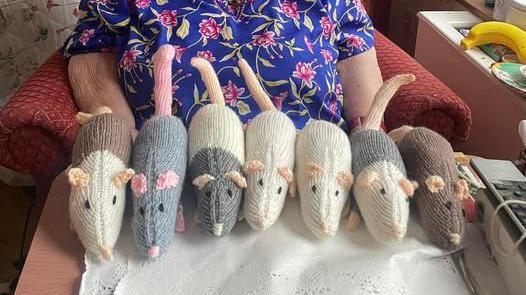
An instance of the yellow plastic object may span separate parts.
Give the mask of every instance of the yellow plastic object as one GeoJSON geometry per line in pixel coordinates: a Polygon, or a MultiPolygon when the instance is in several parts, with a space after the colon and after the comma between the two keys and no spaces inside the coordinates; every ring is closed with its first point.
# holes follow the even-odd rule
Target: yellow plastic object
{"type": "Polygon", "coordinates": [[[502,22],[490,21],[491,22],[486,22],[475,25],[470,31],[467,37],[461,41],[461,46],[466,50],[470,49],[474,47],[486,44],[493,43],[505,45],[514,51],[518,58],[520,63],[526,64],[526,31],[523,30],[516,26],[502,22]]]}

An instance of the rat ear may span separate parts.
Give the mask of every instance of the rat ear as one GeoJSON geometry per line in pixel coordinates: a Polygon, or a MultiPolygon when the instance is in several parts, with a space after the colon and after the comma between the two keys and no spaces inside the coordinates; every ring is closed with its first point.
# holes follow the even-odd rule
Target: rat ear
{"type": "Polygon", "coordinates": [[[243,166],[243,171],[247,174],[249,174],[257,171],[261,171],[265,169],[265,167],[263,163],[258,160],[253,160],[246,162],[243,166]]]}
{"type": "Polygon", "coordinates": [[[156,185],[156,190],[161,190],[167,188],[176,187],[179,181],[179,177],[173,170],[169,170],[157,176],[156,185]]]}
{"type": "Polygon", "coordinates": [[[312,162],[308,162],[310,163],[307,163],[307,171],[310,177],[314,177],[319,176],[323,174],[323,168],[317,164],[312,162]]]}
{"type": "Polygon", "coordinates": [[[293,181],[294,177],[293,176],[293,172],[287,167],[278,167],[278,174],[285,179],[286,182],[290,185],[293,181]]]}
{"type": "Polygon", "coordinates": [[[374,172],[375,171],[371,171],[369,172],[368,172],[364,175],[360,177],[358,177],[357,184],[361,186],[370,187],[373,183],[379,179],[378,173],[374,172]]]}
{"type": "Polygon", "coordinates": [[[233,171],[226,173],[225,176],[228,179],[232,181],[240,188],[245,188],[247,185],[245,177],[242,176],[239,172],[235,171],[233,171]]]}
{"type": "Polygon", "coordinates": [[[132,169],[127,169],[120,172],[113,176],[112,181],[113,185],[117,187],[121,187],[127,183],[135,174],[135,171],[132,169]]]}
{"type": "Polygon", "coordinates": [[[342,171],[338,173],[336,179],[339,184],[346,189],[349,190],[352,186],[354,179],[351,171],[342,171]]]}
{"type": "Polygon", "coordinates": [[[147,181],[145,175],[141,173],[141,174],[134,175],[131,179],[131,188],[134,193],[136,197],[141,197],[147,190],[147,181]]]}
{"type": "Polygon", "coordinates": [[[77,188],[85,187],[88,185],[89,179],[89,175],[86,173],[80,168],[70,168],[68,172],[68,180],[72,187],[77,188]]]}
{"type": "Polygon", "coordinates": [[[208,174],[204,174],[195,178],[192,182],[192,184],[198,188],[200,190],[201,190],[211,181],[215,180],[216,179],[212,176],[208,174]]]}
{"type": "Polygon", "coordinates": [[[434,175],[430,176],[425,179],[425,183],[428,189],[431,193],[437,193],[445,187],[445,183],[442,177],[441,177],[437,175],[434,175]]]}
{"type": "Polygon", "coordinates": [[[454,187],[455,195],[458,199],[463,200],[468,197],[469,193],[469,188],[467,182],[463,179],[459,179],[461,180],[458,180],[454,187]]]}
{"type": "Polygon", "coordinates": [[[402,189],[406,195],[408,197],[412,197],[414,194],[414,190],[416,189],[413,183],[406,178],[402,178],[399,182],[399,184],[402,189]]]}

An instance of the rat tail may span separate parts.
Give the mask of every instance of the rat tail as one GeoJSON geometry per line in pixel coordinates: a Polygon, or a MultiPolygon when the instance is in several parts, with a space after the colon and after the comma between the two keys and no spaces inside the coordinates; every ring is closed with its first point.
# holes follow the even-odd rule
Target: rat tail
{"type": "Polygon", "coordinates": [[[269,97],[259,82],[255,74],[245,59],[240,59],[238,63],[240,70],[250,92],[252,96],[262,111],[276,110],[276,109],[269,97]]]}
{"type": "Polygon", "coordinates": [[[380,127],[384,112],[389,102],[394,95],[401,86],[411,83],[415,80],[415,76],[412,74],[403,74],[392,77],[383,83],[383,84],[376,94],[368,114],[365,119],[363,126],[362,124],[363,129],[373,129],[378,130],[380,127]]]}
{"type": "Polygon", "coordinates": [[[203,58],[192,58],[191,63],[192,66],[197,69],[200,73],[209,95],[212,103],[219,105],[225,105],[223,93],[217,76],[212,66],[209,61],[203,58]]]}
{"type": "Polygon", "coordinates": [[[173,46],[169,45],[163,45],[158,50],[153,57],[154,71],[154,76],[155,82],[154,86],[155,114],[157,116],[168,116],[172,114],[171,107],[172,109],[172,61],[175,55],[175,50],[173,46]]]}

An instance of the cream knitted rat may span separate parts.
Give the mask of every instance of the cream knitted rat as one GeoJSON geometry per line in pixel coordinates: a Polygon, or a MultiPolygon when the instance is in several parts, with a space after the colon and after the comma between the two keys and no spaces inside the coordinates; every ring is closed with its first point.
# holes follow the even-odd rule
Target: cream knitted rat
{"type": "Polygon", "coordinates": [[[298,135],[296,146],[296,175],[297,187],[300,198],[301,211],[304,222],[316,237],[321,238],[335,235],[339,225],[340,218],[353,182],[353,176],[351,171],[352,157],[348,138],[344,131],[334,124],[326,121],[313,121],[304,128],[298,135]]]}
{"type": "Polygon", "coordinates": [[[243,210],[245,219],[252,228],[258,230],[264,230],[273,225],[281,213],[288,189],[293,180],[294,152],[296,137],[296,129],[293,123],[287,115],[277,110],[270,99],[261,86],[252,70],[246,61],[241,59],[239,63],[240,70],[252,95],[262,112],[253,119],[246,130],[246,161],[243,168],[247,178],[247,186],[245,193],[244,206],[243,210]]]}
{"type": "Polygon", "coordinates": [[[463,200],[468,196],[468,187],[465,180],[460,179],[455,163],[453,149],[447,140],[437,133],[429,129],[422,127],[414,128],[406,126],[393,131],[389,135],[396,140],[409,176],[420,183],[421,187],[415,191],[414,198],[422,226],[432,242],[441,248],[447,250],[452,250],[458,247],[464,234],[463,200]]]}
{"type": "Polygon", "coordinates": [[[219,82],[211,64],[206,59],[198,58],[192,58],[191,65],[198,69],[205,84],[212,103],[205,106],[198,110],[191,122],[188,133],[189,139],[189,171],[192,181],[198,192],[196,217],[205,231],[218,237],[229,233],[237,221],[242,199],[242,190],[246,185],[246,181],[241,172],[241,166],[244,162],[245,151],[244,146],[244,134],[242,124],[235,112],[225,105],[223,94],[219,82]]]}
{"type": "MultiPolygon", "coordinates": [[[[404,237],[406,232],[409,212],[409,198],[414,194],[415,184],[407,179],[406,172],[401,156],[396,145],[386,134],[379,130],[384,111],[388,103],[399,87],[415,80],[414,75],[398,75],[386,81],[376,95],[370,110],[362,126],[351,134],[350,141],[353,154],[353,173],[355,177],[355,183],[353,189],[353,196],[356,201],[368,229],[374,238],[382,242],[393,242],[398,241],[404,237]]],[[[349,218],[349,224],[356,224],[357,220],[356,211],[352,211],[349,218]]]]}
{"type": "Polygon", "coordinates": [[[132,136],[128,126],[119,116],[112,114],[110,109],[103,107],[94,114],[78,113],[77,118],[82,125],[75,143],[72,156],[72,166],[67,172],[69,182],[71,186],[71,195],[69,201],[69,210],[72,228],[77,234],[84,247],[92,253],[99,254],[105,259],[111,260],[113,248],[118,238],[121,227],[125,205],[126,182],[134,175],[134,171],[127,168],[132,144],[132,136]]]}
{"type": "Polygon", "coordinates": [[[154,116],[148,120],[140,130],[136,139],[133,155],[133,167],[136,173],[132,178],[132,189],[134,193],[134,216],[133,227],[135,235],[136,245],[141,253],[150,257],[156,257],[167,250],[173,239],[176,228],[180,229],[184,223],[182,215],[180,202],[180,198],[186,172],[187,156],[187,133],[185,127],[180,119],[172,115],[171,109],[172,101],[172,61],[175,55],[175,49],[170,45],[162,45],[153,57],[155,83],[154,94],[156,112],[154,116]],[[176,226],[176,219],[179,226],[176,226]]]}

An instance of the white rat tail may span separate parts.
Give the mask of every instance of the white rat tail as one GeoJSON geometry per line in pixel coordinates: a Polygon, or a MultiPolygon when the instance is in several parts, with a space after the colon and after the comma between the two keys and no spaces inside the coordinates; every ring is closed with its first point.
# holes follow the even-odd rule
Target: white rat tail
{"type": "Polygon", "coordinates": [[[384,112],[389,102],[394,95],[401,86],[411,83],[415,80],[415,76],[412,74],[403,74],[392,77],[383,83],[383,84],[376,94],[374,100],[362,126],[363,129],[371,129],[378,130],[380,127],[384,112]]]}
{"type": "Polygon", "coordinates": [[[172,114],[171,108],[172,104],[172,61],[175,55],[175,50],[173,46],[169,45],[163,45],[158,50],[153,57],[155,86],[154,87],[155,111],[155,116],[168,116],[172,114]]]}
{"type": "Polygon", "coordinates": [[[239,67],[244,78],[248,88],[252,96],[262,111],[275,110],[276,109],[272,102],[258,81],[256,76],[249,65],[245,59],[240,59],[238,63],[239,67]]]}
{"type": "Polygon", "coordinates": [[[219,81],[215,72],[212,66],[209,61],[203,58],[192,58],[191,63],[192,66],[197,69],[200,73],[209,95],[212,103],[219,105],[225,105],[224,97],[219,81]]]}

